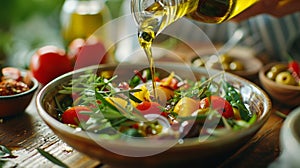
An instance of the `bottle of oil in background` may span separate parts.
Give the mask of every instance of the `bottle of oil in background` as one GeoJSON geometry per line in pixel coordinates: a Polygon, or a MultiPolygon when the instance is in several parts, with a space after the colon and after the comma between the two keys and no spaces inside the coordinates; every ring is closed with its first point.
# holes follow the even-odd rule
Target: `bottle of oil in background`
{"type": "Polygon", "coordinates": [[[86,39],[96,31],[100,26],[104,25],[107,21],[111,20],[110,12],[108,8],[105,4],[105,1],[101,0],[66,0],[63,5],[61,13],[61,19],[62,33],[65,43],[68,44],[76,38],[82,38],[86,39]]]}

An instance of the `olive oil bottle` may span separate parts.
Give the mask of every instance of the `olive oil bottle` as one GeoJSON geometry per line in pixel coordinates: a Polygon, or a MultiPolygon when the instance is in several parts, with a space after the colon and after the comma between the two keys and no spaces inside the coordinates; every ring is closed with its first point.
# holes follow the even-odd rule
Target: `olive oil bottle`
{"type": "Polygon", "coordinates": [[[87,38],[95,32],[99,27],[103,25],[111,19],[111,16],[108,8],[105,4],[103,0],[66,0],[62,8],[61,17],[62,34],[66,44],[67,44],[76,38],[87,38]]]}
{"type": "Polygon", "coordinates": [[[147,56],[152,76],[153,94],[156,99],[156,94],[154,77],[155,71],[154,60],[153,60],[151,48],[153,42],[158,33],[159,33],[172,23],[182,17],[185,16],[190,18],[201,22],[212,23],[220,23],[233,17],[240,13],[258,1],[259,0],[132,0],[131,5],[133,14],[138,25],[138,39],[141,46],[144,50],[147,56]]]}

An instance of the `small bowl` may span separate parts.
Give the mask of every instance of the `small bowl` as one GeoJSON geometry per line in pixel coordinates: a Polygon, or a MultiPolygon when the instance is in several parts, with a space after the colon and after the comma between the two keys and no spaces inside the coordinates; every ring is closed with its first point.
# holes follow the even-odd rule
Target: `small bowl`
{"type": "MultiPolygon", "coordinates": [[[[35,93],[38,88],[39,84],[37,80],[33,77],[30,79],[32,84],[31,83],[30,89],[24,92],[17,94],[5,96],[0,96],[0,117],[8,117],[17,115],[23,113],[28,106],[32,99],[35,93]]],[[[24,78],[26,76],[27,72],[28,71],[22,70],[21,69],[21,74],[24,78]]]]}
{"type": "Polygon", "coordinates": [[[283,125],[280,131],[280,147],[281,153],[279,157],[276,161],[272,163],[270,167],[272,168],[289,167],[299,167],[300,163],[300,161],[298,155],[300,152],[300,107],[297,107],[297,108],[290,112],[283,124],[283,125]]]}
{"type": "MultiPolygon", "coordinates": [[[[98,159],[105,164],[118,167],[152,167],[189,166],[197,164],[213,164],[217,163],[216,159],[222,160],[227,158],[250,140],[268,119],[271,113],[271,102],[266,93],[256,85],[236,75],[225,73],[225,77],[229,82],[233,82],[244,98],[244,100],[249,105],[249,109],[258,114],[256,122],[247,128],[223,136],[219,138],[202,141],[197,137],[184,139],[175,143],[171,147],[169,142],[173,140],[161,140],[145,143],[138,141],[129,141],[117,139],[101,139],[98,135],[67,126],[58,120],[58,113],[54,96],[61,100],[65,98],[57,97],[57,93],[62,84],[68,83],[75,76],[79,75],[88,70],[99,72],[110,70],[113,71],[118,70],[118,77],[123,78],[120,81],[128,80],[127,76],[135,70],[141,70],[150,66],[147,64],[129,64],[120,66],[108,65],[93,66],[78,70],[62,75],[49,83],[41,89],[36,99],[36,104],[39,114],[45,123],[53,130],[55,134],[72,147],[77,150],[93,158],[98,159]],[[166,149],[161,152],[155,153],[157,150],[166,149]],[[137,154],[137,156],[127,155],[129,153],[137,154]],[[152,153],[148,155],[141,155],[145,153],[152,153]],[[114,152],[116,149],[118,152],[114,152]]],[[[168,72],[174,71],[179,76],[189,77],[190,72],[198,79],[204,76],[208,76],[208,71],[204,68],[197,68],[182,64],[157,63],[155,67],[168,72]]],[[[220,71],[212,70],[211,74],[220,73],[220,71]]]]}
{"type": "MultiPolygon", "coordinates": [[[[247,47],[237,46],[235,48],[231,49],[227,54],[235,60],[241,62],[244,67],[244,69],[242,70],[226,70],[226,71],[242,77],[252,81],[253,80],[257,79],[258,74],[260,70],[263,66],[263,64],[257,57],[256,59],[255,52],[251,49],[247,47]]],[[[203,59],[207,61],[208,59],[209,66],[219,70],[224,70],[221,65],[220,61],[216,58],[212,58],[211,56],[203,56],[203,59]]],[[[195,58],[191,60],[193,62],[195,58]]]]}
{"type": "Polygon", "coordinates": [[[300,105],[300,86],[296,86],[280,84],[268,78],[267,79],[266,73],[270,70],[272,66],[279,64],[284,64],[281,62],[273,62],[275,63],[270,63],[266,65],[260,70],[259,75],[260,82],[265,90],[268,92],[271,97],[283,104],[291,106],[296,106],[300,105]]]}

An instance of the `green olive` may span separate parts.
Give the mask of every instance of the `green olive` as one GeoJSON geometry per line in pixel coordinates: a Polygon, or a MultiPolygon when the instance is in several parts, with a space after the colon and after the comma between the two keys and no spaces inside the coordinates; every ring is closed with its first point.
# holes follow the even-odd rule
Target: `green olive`
{"type": "Polygon", "coordinates": [[[242,62],[240,61],[236,61],[238,60],[231,62],[229,66],[230,70],[237,71],[239,71],[244,70],[244,66],[242,62]]]}
{"type": "Polygon", "coordinates": [[[268,71],[266,75],[267,77],[268,78],[272,80],[275,80],[276,76],[281,72],[285,71],[287,69],[287,65],[283,64],[277,64],[273,66],[272,66],[270,70],[268,71]]]}
{"type": "Polygon", "coordinates": [[[291,73],[287,71],[282,71],[284,72],[281,72],[276,76],[275,81],[278,83],[286,85],[296,85],[296,82],[294,78],[291,74],[291,73]]]}
{"type": "Polygon", "coordinates": [[[222,64],[222,68],[226,71],[230,70],[230,64],[228,63],[223,62],[222,64]]]}
{"type": "Polygon", "coordinates": [[[270,70],[271,71],[278,73],[286,70],[287,69],[287,65],[283,64],[278,64],[273,66],[272,66],[270,70]]]}
{"type": "Polygon", "coordinates": [[[268,71],[266,75],[267,77],[268,78],[272,80],[276,80],[275,79],[277,75],[278,74],[272,71],[268,71]]]}
{"type": "Polygon", "coordinates": [[[221,63],[229,63],[233,61],[233,57],[230,56],[226,54],[220,55],[220,59],[219,57],[221,63]]]}
{"type": "Polygon", "coordinates": [[[197,58],[193,60],[192,63],[193,66],[200,67],[205,65],[205,63],[201,58],[197,58]]]}

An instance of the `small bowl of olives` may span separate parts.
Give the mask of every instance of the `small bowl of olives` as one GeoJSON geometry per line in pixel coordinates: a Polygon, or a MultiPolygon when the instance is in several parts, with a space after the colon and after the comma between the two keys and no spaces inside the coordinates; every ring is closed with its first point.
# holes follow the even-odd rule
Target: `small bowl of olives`
{"type": "Polygon", "coordinates": [[[299,106],[300,104],[300,82],[295,79],[292,74],[288,69],[288,63],[286,62],[274,62],[266,65],[260,70],[259,75],[260,82],[262,86],[268,93],[273,99],[275,99],[281,103],[284,104],[291,106],[299,106]]]}
{"type": "Polygon", "coordinates": [[[247,79],[252,80],[257,79],[258,73],[259,71],[263,66],[262,62],[257,58],[253,55],[251,55],[243,53],[243,51],[247,52],[245,51],[247,50],[237,50],[239,51],[232,50],[235,52],[230,52],[217,56],[212,55],[201,57],[197,57],[193,59],[192,60],[192,65],[195,66],[202,66],[206,65],[215,69],[222,70],[229,72],[247,79]]]}

